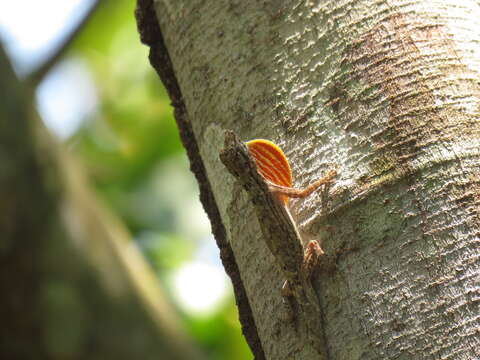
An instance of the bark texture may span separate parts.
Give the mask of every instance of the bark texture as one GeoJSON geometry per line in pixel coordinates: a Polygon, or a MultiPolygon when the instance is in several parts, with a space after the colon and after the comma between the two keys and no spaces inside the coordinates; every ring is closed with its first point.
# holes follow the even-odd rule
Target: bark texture
{"type": "MultiPolygon", "coordinates": [[[[292,202],[291,209],[305,238],[321,239],[325,252],[338,255],[336,273],[317,277],[314,284],[321,300],[328,359],[471,359],[480,358],[480,282],[480,148],[479,93],[480,44],[471,31],[480,27],[480,7],[477,1],[299,1],[255,1],[153,0],[160,31],[151,17],[149,23],[156,29],[143,38],[152,47],[151,60],[170,89],[195,175],[203,182],[202,195],[220,247],[226,249],[223,261],[233,280],[247,338],[256,357],[271,359],[313,359],[316,355],[307,339],[298,337],[295,327],[288,323],[280,292],[283,279],[264,241],[250,200],[218,160],[225,129],[232,129],[244,139],[269,138],[282,147],[290,160],[297,186],[304,186],[335,166],[339,175],[327,201],[318,196],[292,202]]],[[[139,1],[140,8],[151,12],[152,1],[139,1]]]]}

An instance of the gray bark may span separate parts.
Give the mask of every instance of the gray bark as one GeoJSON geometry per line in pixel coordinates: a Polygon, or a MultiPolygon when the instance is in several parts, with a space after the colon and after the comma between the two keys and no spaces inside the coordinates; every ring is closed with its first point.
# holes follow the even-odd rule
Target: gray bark
{"type": "MultiPolygon", "coordinates": [[[[480,199],[480,150],[479,93],[480,45],[471,29],[478,29],[480,14],[479,2],[427,1],[255,1],[153,0],[156,20],[144,14],[140,24],[143,40],[152,47],[151,59],[170,92],[183,138],[203,193],[203,198],[228,271],[233,281],[245,334],[257,358],[278,359],[309,359],[317,357],[307,338],[299,337],[294,325],[288,324],[280,292],[283,278],[263,238],[250,199],[218,159],[225,129],[233,129],[242,139],[267,138],[281,146],[292,164],[296,186],[305,186],[334,166],[340,174],[329,195],[327,207],[319,195],[291,202],[291,210],[305,238],[321,239],[324,252],[338,256],[336,272],[318,275],[314,282],[323,312],[324,335],[329,359],[475,359],[480,357],[479,315],[480,283],[479,219],[480,199]]],[[[148,13],[152,4],[147,0],[138,2],[148,13]]]]}

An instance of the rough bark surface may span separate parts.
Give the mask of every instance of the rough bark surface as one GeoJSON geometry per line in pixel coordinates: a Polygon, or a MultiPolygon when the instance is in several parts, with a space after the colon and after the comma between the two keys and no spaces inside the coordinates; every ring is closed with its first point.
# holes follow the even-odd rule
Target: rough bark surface
{"type": "MultiPolygon", "coordinates": [[[[321,238],[325,252],[339,255],[336,272],[328,276],[321,275],[314,280],[323,310],[328,353],[330,359],[474,359],[480,357],[479,315],[480,293],[480,145],[479,96],[480,42],[472,38],[471,29],[479,29],[480,9],[477,1],[289,1],[153,1],[168,62],[181,99],[183,120],[196,149],[189,154],[193,164],[200,163],[209,201],[207,207],[218,240],[231,251],[225,265],[235,264],[234,286],[243,296],[237,299],[240,308],[251,313],[248,336],[259,339],[252,351],[269,359],[310,359],[316,356],[306,340],[298,337],[294,326],[286,323],[280,290],[283,279],[264,241],[250,200],[218,160],[225,129],[232,129],[244,139],[269,138],[282,147],[291,161],[297,185],[306,185],[335,164],[339,174],[326,209],[319,196],[292,202],[291,208],[305,238],[321,238]]],[[[165,66],[161,61],[156,63],[159,73],[165,66]]]]}

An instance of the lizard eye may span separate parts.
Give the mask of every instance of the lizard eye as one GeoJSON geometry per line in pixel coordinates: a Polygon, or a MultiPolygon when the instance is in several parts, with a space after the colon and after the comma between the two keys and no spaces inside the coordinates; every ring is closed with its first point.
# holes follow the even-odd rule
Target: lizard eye
{"type": "MultiPolygon", "coordinates": [[[[277,185],[283,186],[288,188],[292,187],[292,172],[288,161],[285,155],[281,149],[271,141],[263,139],[255,139],[245,143],[256,164],[258,171],[263,178],[277,185]]],[[[281,196],[282,200],[287,203],[289,198],[285,196],[281,196]]]]}

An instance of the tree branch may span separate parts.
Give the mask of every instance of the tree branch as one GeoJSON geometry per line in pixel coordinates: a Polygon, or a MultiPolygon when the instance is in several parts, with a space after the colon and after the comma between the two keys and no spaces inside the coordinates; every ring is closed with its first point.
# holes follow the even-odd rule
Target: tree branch
{"type": "Polygon", "coordinates": [[[58,61],[65,53],[69,48],[73,41],[81,31],[93,15],[100,4],[100,0],[94,0],[94,3],[90,7],[84,16],[76,25],[57,47],[48,59],[28,76],[27,81],[34,88],[38,85],[52,68],[56,65],[58,61]]]}

